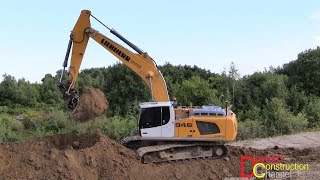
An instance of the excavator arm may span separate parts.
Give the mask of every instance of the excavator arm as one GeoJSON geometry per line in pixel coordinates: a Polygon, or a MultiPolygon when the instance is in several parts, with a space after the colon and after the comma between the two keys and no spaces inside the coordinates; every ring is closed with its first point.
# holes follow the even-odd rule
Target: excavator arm
{"type": "Polygon", "coordinates": [[[77,81],[80,67],[84,56],[89,39],[91,38],[101,45],[104,48],[111,53],[137,74],[140,76],[150,89],[151,95],[151,101],[161,102],[165,102],[169,101],[169,98],[165,81],[161,73],[152,58],[146,53],[130,42],[113,29],[108,28],[106,25],[102,24],[109,29],[111,33],[115,35],[137,52],[138,53],[134,53],[107,37],[91,27],[90,16],[102,23],[93,16],[89,10],[83,10],[81,13],[79,18],[71,33],[67,51],[60,80],[59,87],[63,92],[66,103],[69,108],[74,109],[78,102],[78,95],[74,87],[77,81]],[[65,69],[67,67],[69,55],[72,48],[71,61],[67,79],[63,80],[65,69]]]}

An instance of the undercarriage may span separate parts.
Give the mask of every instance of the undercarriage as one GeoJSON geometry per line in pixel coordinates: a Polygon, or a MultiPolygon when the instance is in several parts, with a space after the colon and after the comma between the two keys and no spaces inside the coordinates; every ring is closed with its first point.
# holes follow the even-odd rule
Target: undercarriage
{"type": "Polygon", "coordinates": [[[139,156],[142,163],[159,163],[163,162],[185,160],[189,159],[210,158],[222,158],[226,157],[228,153],[228,148],[221,143],[217,142],[204,142],[182,141],[172,141],[154,140],[150,141],[142,140],[137,136],[135,137],[130,137],[123,140],[123,144],[127,147],[136,150],[139,156]]]}

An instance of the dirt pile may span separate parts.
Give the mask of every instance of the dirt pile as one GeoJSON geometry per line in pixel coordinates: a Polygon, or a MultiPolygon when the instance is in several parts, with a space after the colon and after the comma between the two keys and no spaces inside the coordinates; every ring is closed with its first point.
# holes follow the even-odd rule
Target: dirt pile
{"type": "Polygon", "coordinates": [[[37,138],[15,143],[5,143],[0,145],[0,179],[96,179],[100,178],[105,179],[118,179],[116,177],[129,178],[129,174],[124,170],[132,166],[135,167],[138,163],[136,153],[111,140],[106,136],[99,134],[92,134],[80,135],[66,134],[64,135],[57,135],[41,138],[37,138]]]}
{"type": "Polygon", "coordinates": [[[76,108],[72,111],[71,118],[75,121],[81,122],[85,122],[93,119],[101,115],[108,107],[108,103],[104,94],[100,89],[92,88],[85,88],[81,96],[78,104],[76,108]]]}
{"type": "MultiPolygon", "coordinates": [[[[239,177],[240,173],[240,156],[245,155],[252,156],[275,155],[282,155],[285,163],[311,163],[310,167],[315,167],[315,172],[317,172],[317,167],[320,163],[320,148],[310,148],[301,150],[292,148],[279,148],[260,150],[249,148],[235,147],[229,146],[229,160],[219,159],[207,159],[189,160],[158,164],[141,164],[138,157],[135,152],[126,148],[102,134],[96,133],[97,134],[75,135],[71,134],[57,135],[41,138],[37,138],[15,143],[4,143],[0,144],[0,179],[140,179],[151,179],[155,180],[159,179],[222,179],[226,177],[239,177]]],[[[311,179],[316,179],[316,175],[312,176],[300,175],[300,177],[311,179]]],[[[246,167],[246,172],[250,171],[250,167],[246,167]]]]}

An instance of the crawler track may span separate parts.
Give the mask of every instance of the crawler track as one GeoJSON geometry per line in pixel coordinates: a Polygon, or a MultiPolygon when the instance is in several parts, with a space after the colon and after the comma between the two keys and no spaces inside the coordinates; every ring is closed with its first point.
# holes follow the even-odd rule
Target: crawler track
{"type": "Polygon", "coordinates": [[[144,147],[138,149],[137,152],[139,155],[142,163],[157,163],[173,161],[192,159],[205,158],[222,158],[227,156],[228,152],[227,148],[223,145],[210,144],[204,143],[194,143],[192,144],[169,144],[159,145],[144,147]]]}

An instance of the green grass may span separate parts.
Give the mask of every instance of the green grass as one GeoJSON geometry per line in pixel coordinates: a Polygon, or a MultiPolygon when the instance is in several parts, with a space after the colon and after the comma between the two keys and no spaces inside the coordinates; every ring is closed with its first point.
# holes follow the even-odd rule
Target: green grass
{"type": "Polygon", "coordinates": [[[98,127],[101,132],[106,134],[112,138],[119,141],[124,137],[133,135],[137,134],[137,120],[135,116],[129,115],[125,117],[117,116],[112,117],[108,118],[104,116],[97,118],[95,124],[91,122],[81,123],[75,122],[70,119],[69,112],[65,112],[61,110],[56,109],[48,112],[41,111],[27,110],[20,115],[21,119],[17,120],[13,115],[1,113],[0,116],[0,142],[8,142],[17,141],[32,137],[38,137],[56,134],[65,133],[70,133],[81,134],[95,131],[98,127]]]}

